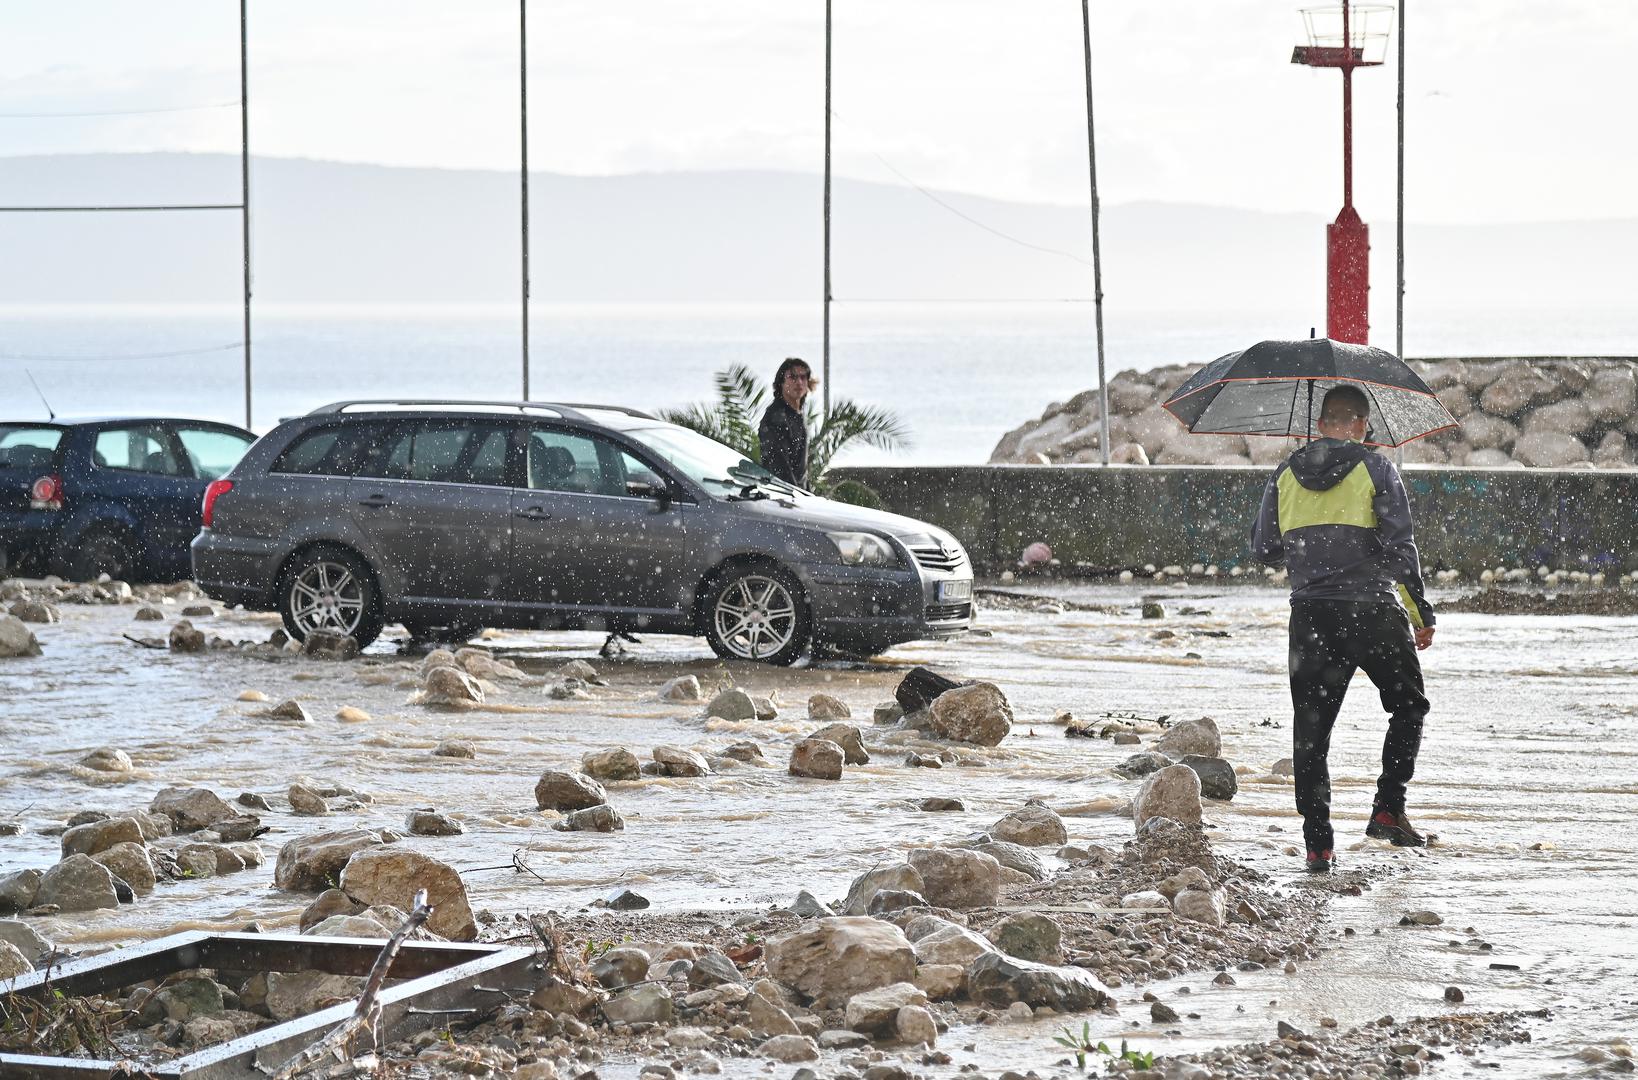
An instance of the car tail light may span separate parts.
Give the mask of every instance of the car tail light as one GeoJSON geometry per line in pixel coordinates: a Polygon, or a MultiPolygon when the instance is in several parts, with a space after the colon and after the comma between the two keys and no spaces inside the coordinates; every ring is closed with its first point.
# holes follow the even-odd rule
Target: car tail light
{"type": "Polygon", "coordinates": [[[62,478],[54,473],[38,477],[30,487],[31,508],[36,509],[59,510],[62,506],[64,491],[62,478]]]}
{"type": "Polygon", "coordinates": [[[215,503],[220,496],[232,490],[233,482],[226,480],[217,480],[211,482],[207,487],[204,494],[202,512],[202,525],[207,528],[211,526],[213,521],[215,503]]]}

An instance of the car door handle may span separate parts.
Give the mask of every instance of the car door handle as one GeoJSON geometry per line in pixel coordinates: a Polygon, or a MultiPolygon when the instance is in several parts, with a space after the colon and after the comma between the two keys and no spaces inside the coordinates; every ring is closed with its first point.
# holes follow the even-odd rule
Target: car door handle
{"type": "Polygon", "coordinates": [[[540,521],[549,519],[550,515],[541,507],[537,506],[532,506],[516,512],[514,516],[522,519],[540,521]]]}
{"type": "Polygon", "coordinates": [[[365,498],[359,500],[359,505],[367,507],[378,508],[384,507],[389,505],[389,499],[383,494],[373,494],[365,498]]]}

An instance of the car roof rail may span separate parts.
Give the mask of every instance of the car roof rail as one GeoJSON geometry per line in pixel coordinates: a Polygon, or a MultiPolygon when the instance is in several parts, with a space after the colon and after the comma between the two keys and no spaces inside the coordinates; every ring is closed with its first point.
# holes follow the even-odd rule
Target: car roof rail
{"type": "Polygon", "coordinates": [[[617,405],[506,401],[439,399],[357,399],[334,402],[311,410],[308,415],[339,414],[349,411],[388,410],[426,410],[474,408],[515,409],[521,413],[533,411],[549,412],[566,419],[589,421],[582,410],[601,410],[614,411],[637,418],[652,420],[657,418],[638,410],[617,405]]]}

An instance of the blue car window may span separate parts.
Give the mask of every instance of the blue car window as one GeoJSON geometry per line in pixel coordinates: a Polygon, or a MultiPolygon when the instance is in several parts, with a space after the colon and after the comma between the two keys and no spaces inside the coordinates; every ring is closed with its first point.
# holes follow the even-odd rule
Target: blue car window
{"type": "Polygon", "coordinates": [[[169,476],[186,476],[186,471],[171,447],[170,441],[161,427],[151,424],[103,430],[97,434],[94,446],[94,463],[100,467],[119,470],[169,476]]]}
{"type": "Polygon", "coordinates": [[[244,436],[216,429],[179,427],[177,434],[192,462],[194,474],[197,478],[211,480],[219,479],[231,470],[251,444],[244,436]]]}
{"type": "Polygon", "coordinates": [[[14,426],[0,426],[0,468],[13,468],[29,470],[42,470],[51,468],[64,433],[61,429],[53,428],[14,426]]]}

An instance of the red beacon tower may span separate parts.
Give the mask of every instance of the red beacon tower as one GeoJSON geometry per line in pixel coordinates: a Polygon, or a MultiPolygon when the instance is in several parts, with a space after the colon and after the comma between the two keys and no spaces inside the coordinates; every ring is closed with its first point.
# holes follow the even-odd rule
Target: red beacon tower
{"type": "Polygon", "coordinates": [[[1332,339],[1366,345],[1369,331],[1369,229],[1354,209],[1352,197],[1352,74],[1355,68],[1382,65],[1386,52],[1387,32],[1373,29],[1394,8],[1385,4],[1354,4],[1345,2],[1339,7],[1301,8],[1309,44],[1295,46],[1291,63],[1317,68],[1340,68],[1343,88],[1343,208],[1327,231],[1327,336],[1332,339]]]}

